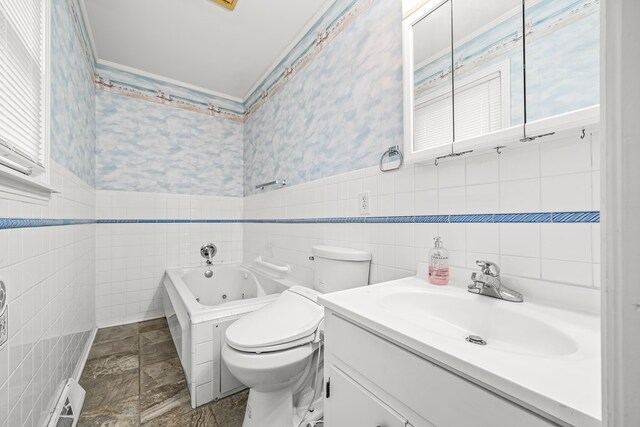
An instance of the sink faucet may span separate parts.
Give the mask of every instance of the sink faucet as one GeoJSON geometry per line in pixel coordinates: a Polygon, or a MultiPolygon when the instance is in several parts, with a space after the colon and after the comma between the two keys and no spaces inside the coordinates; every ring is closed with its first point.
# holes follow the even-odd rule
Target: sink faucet
{"type": "Polygon", "coordinates": [[[472,273],[471,278],[474,283],[467,286],[469,292],[504,300],[512,302],[523,302],[522,294],[507,287],[501,283],[499,266],[493,262],[487,261],[477,260],[476,263],[481,269],[480,273],[476,272],[472,273]]]}

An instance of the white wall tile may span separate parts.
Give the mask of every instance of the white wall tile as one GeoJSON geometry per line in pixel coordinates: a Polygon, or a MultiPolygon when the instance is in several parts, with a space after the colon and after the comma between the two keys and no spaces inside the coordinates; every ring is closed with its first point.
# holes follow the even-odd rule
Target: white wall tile
{"type": "Polygon", "coordinates": [[[585,286],[592,286],[593,282],[593,268],[591,263],[587,263],[567,261],[551,260],[542,258],[542,279],[546,280],[585,286]]]}
{"type": "Polygon", "coordinates": [[[500,167],[500,181],[507,181],[537,178],[540,176],[540,152],[539,145],[534,143],[523,147],[504,149],[499,159],[500,167]]]}
{"type": "Polygon", "coordinates": [[[494,183],[499,181],[499,157],[494,153],[491,153],[472,157],[466,159],[466,185],[472,185],[494,183]]]}
{"type": "Polygon", "coordinates": [[[540,224],[499,224],[500,234],[500,250],[501,254],[514,256],[531,257],[540,258],[540,224]]]}
{"type": "Polygon", "coordinates": [[[492,254],[498,254],[500,251],[499,247],[500,241],[500,233],[499,224],[466,224],[466,235],[467,241],[466,246],[466,250],[470,252],[492,254]]]}
{"type": "MultiPolygon", "coordinates": [[[[89,224],[52,227],[0,230],[0,274],[8,287],[9,313],[9,343],[0,350],[0,425],[34,425],[40,421],[40,414],[45,408],[59,383],[72,375],[95,324],[96,309],[95,226],[89,224]]],[[[95,219],[95,192],[86,184],[52,160],[50,168],[52,185],[59,191],[45,205],[34,205],[13,200],[0,199],[0,206],[6,206],[3,216],[11,217],[95,219]]],[[[106,205],[109,200],[101,200],[106,205]]]]}
{"type": "Polygon", "coordinates": [[[541,207],[543,211],[575,211],[590,210],[592,206],[591,200],[592,196],[591,186],[592,180],[591,173],[587,172],[560,176],[545,177],[541,179],[541,207]]]}
{"type": "MultiPolygon", "coordinates": [[[[201,265],[202,259],[199,254],[200,245],[213,241],[219,249],[214,263],[242,262],[242,224],[214,224],[192,223],[187,224],[99,224],[96,228],[96,249],[101,268],[96,274],[96,281],[102,285],[99,306],[102,310],[97,325],[107,326],[162,316],[161,292],[162,278],[166,269],[172,267],[201,265]],[[106,306],[105,292],[110,286],[110,307],[106,306]],[[108,317],[106,308],[110,308],[108,317]]],[[[140,199],[149,205],[179,206],[179,215],[186,219],[206,219],[215,218],[228,219],[241,218],[243,214],[242,198],[146,193],[136,193],[111,191],[107,194],[113,206],[125,206],[130,203],[138,207],[140,199]]],[[[154,211],[136,211],[135,215],[144,214],[146,219],[163,219],[163,212],[154,211]]],[[[306,200],[305,204],[293,206],[309,206],[314,192],[310,190],[297,195],[297,200],[306,200]]],[[[101,196],[103,190],[96,193],[101,196]]]]}
{"type": "Polygon", "coordinates": [[[433,215],[438,213],[438,190],[422,190],[414,192],[414,205],[415,215],[433,215]]]}
{"type": "Polygon", "coordinates": [[[523,257],[503,255],[500,258],[501,275],[508,275],[525,277],[536,278],[540,278],[541,274],[541,262],[540,258],[523,257]]]}
{"type": "MultiPolygon", "coordinates": [[[[312,285],[313,270],[307,259],[310,247],[316,243],[368,249],[372,252],[371,283],[389,280],[415,273],[415,267],[408,264],[428,261],[428,249],[433,246],[433,237],[440,235],[449,251],[453,277],[459,272],[459,280],[468,281],[469,268],[475,269],[475,259],[489,259],[499,263],[505,276],[513,280],[541,280],[543,270],[561,286],[569,282],[554,270],[551,256],[584,260],[587,255],[574,248],[570,256],[563,253],[571,243],[564,241],[556,243],[545,231],[545,245],[552,245],[548,256],[542,244],[542,224],[315,224],[295,225],[273,224],[244,224],[243,231],[245,261],[272,252],[272,257],[293,265],[295,279],[308,286],[312,285]]],[[[561,148],[545,146],[543,155],[539,142],[506,149],[499,155],[495,153],[444,162],[437,166],[405,164],[401,172],[381,174],[375,166],[365,170],[359,175],[346,174],[313,182],[313,186],[326,186],[355,179],[363,182],[363,189],[377,188],[377,196],[371,196],[372,215],[415,215],[514,212],[563,211],[565,200],[574,197],[572,188],[564,186],[561,203],[547,199],[543,210],[540,171],[544,166],[545,179],[564,179],[573,175],[566,172],[583,169],[590,150],[566,140],[561,148]],[[577,149],[581,165],[569,165],[564,170],[553,156],[571,158],[571,149],[577,149]],[[413,176],[413,186],[405,180],[413,176]],[[541,165],[541,155],[546,163],[541,165]]],[[[269,197],[258,195],[244,198],[244,215],[249,218],[265,218],[271,206],[295,205],[302,199],[297,186],[284,191],[270,192],[269,197]]],[[[347,214],[357,216],[355,201],[346,197],[339,213],[326,210],[329,216],[347,214]]],[[[558,224],[562,237],[580,233],[582,224],[558,224]]],[[[587,224],[590,238],[586,246],[596,260],[595,249],[591,249],[593,236],[600,233],[587,224]]],[[[582,286],[592,286],[592,280],[580,280],[582,286]]],[[[595,267],[589,267],[589,277],[593,276],[595,267]]],[[[280,217],[278,211],[272,211],[275,219],[280,217]]],[[[589,171],[579,173],[593,174],[589,171]]]]}
{"type": "Polygon", "coordinates": [[[489,183],[491,184],[473,185],[466,186],[466,212],[470,214],[483,213],[496,213],[500,211],[500,185],[497,183],[489,183]]]}
{"type": "Polygon", "coordinates": [[[592,240],[592,224],[570,224],[570,227],[565,224],[541,224],[541,252],[544,258],[560,260],[587,262],[591,262],[592,240]]]}
{"type": "Polygon", "coordinates": [[[547,176],[560,175],[590,171],[592,166],[591,148],[591,144],[588,139],[582,140],[578,136],[561,140],[557,140],[540,143],[541,172],[541,176],[547,176]]]}
{"type": "Polygon", "coordinates": [[[414,187],[416,191],[423,190],[430,190],[438,188],[438,167],[431,165],[426,166],[424,165],[415,165],[414,176],[415,183],[414,187]]]}
{"type": "Polygon", "coordinates": [[[541,208],[541,200],[540,179],[529,179],[513,181],[501,182],[500,187],[500,212],[507,213],[530,212],[539,212],[541,208]]]}
{"type": "Polygon", "coordinates": [[[461,162],[456,160],[443,162],[438,165],[438,187],[442,189],[443,188],[464,186],[466,183],[466,175],[464,158],[461,162]]]}
{"type": "Polygon", "coordinates": [[[439,214],[447,215],[450,214],[462,213],[466,212],[466,189],[463,185],[462,187],[453,187],[440,189],[438,195],[438,206],[439,214]]]}

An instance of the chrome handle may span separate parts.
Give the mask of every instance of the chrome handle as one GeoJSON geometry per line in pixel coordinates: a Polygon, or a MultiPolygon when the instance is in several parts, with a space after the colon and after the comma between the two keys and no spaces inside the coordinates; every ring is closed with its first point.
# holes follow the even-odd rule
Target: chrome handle
{"type": "Polygon", "coordinates": [[[493,277],[498,277],[500,273],[500,269],[498,265],[490,261],[477,260],[476,263],[481,269],[483,274],[489,275],[493,277]]]}
{"type": "Polygon", "coordinates": [[[200,252],[202,257],[209,261],[210,260],[217,254],[217,248],[213,243],[209,243],[202,246],[200,252]]]}

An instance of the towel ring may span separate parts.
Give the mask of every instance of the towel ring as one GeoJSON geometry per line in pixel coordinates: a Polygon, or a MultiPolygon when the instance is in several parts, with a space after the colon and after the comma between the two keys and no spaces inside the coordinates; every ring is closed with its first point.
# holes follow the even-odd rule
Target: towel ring
{"type": "Polygon", "coordinates": [[[396,170],[400,168],[403,164],[403,154],[399,149],[399,145],[394,145],[396,146],[389,147],[388,150],[383,153],[380,159],[379,163],[379,167],[381,172],[387,172],[396,170]],[[400,161],[398,166],[386,169],[383,166],[383,162],[386,157],[390,158],[393,156],[399,156],[400,161]]]}

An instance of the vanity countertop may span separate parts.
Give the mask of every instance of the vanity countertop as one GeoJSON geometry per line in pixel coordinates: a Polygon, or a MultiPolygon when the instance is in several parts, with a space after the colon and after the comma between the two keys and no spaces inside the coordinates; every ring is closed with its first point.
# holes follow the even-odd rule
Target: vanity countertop
{"type": "Polygon", "coordinates": [[[400,346],[560,424],[593,427],[601,425],[601,383],[600,320],[597,314],[566,310],[532,302],[514,303],[469,293],[463,286],[433,286],[419,276],[323,295],[318,299],[326,307],[400,346]],[[471,344],[464,339],[471,334],[480,336],[486,340],[486,345],[471,344]]]}

